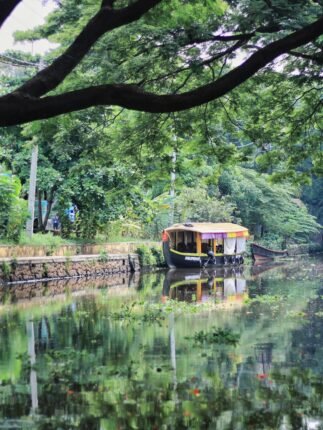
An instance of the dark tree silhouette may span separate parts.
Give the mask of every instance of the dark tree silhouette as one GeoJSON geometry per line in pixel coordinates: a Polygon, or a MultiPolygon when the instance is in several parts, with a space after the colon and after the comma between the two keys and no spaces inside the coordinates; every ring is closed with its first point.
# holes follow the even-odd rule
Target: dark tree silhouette
{"type": "MultiPolygon", "coordinates": [[[[100,105],[115,105],[134,110],[155,113],[175,112],[192,108],[214,100],[226,94],[253,76],[260,70],[282,55],[286,54],[295,55],[294,50],[313,41],[323,34],[323,16],[314,22],[262,46],[240,65],[222,76],[218,79],[189,91],[177,94],[162,95],[145,91],[141,86],[126,84],[109,84],[89,87],[56,95],[46,95],[51,91],[57,88],[81,61],[101,36],[112,30],[138,20],[163,0],[138,0],[123,8],[115,9],[113,1],[103,1],[98,12],[87,24],[67,50],[48,66],[11,93],[0,98],[0,126],[6,126],[19,124],[39,119],[48,118],[58,115],[100,105]]],[[[0,0],[0,26],[22,0],[0,0]]],[[[246,42],[253,36],[255,32],[245,33],[240,32],[232,35],[212,36],[213,40],[246,42]]],[[[266,31],[280,35],[278,27],[274,26],[266,31]]],[[[237,43],[234,49],[238,49],[241,45],[237,43]]],[[[296,51],[297,55],[307,55],[296,51]]],[[[193,38],[191,43],[197,43],[193,38]]],[[[259,32],[265,30],[260,28],[259,32]]]]}

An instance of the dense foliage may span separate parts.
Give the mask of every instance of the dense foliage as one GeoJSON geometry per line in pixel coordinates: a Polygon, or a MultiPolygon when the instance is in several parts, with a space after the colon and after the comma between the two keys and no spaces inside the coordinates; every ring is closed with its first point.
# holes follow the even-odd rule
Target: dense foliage
{"type": "Polygon", "coordinates": [[[259,238],[268,239],[272,241],[279,238],[285,242],[291,239],[297,243],[307,241],[312,234],[318,232],[319,226],[314,217],[308,213],[306,207],[298,197],[297,189],[285,183],[279,185],[270,183],[264,174],[261,175],[254,171],[249,169],[233,169],[231,172],[227,171],[221,176],[219,184],[222,192],[228,195],[235,203],[243,224],[248,226],[253,233],[259,238]]]}
{"type": "MultiPolygon", "coordinates": [[[[21,179],[25,195],[28,178],[31,143],[39,145],[37,201],[48,200],[46,215],[37,213],[39,229],[44,231],[52,208],[60,214],[64,234],[93,239],[97,233],[113,236],[159,237],[160,231],[172,220],[202,220],[243,222],[258,237],[304,241],[319,227],[299,199],[303,190],[292,185],[297,182],[308,183],[304,198],[313,214],[320,217],[319,179],[310,184],[311,177],[322,173],[320,72],[322,42],[319,38],[304,49],[294,50],[223,97],[193,110],[170,114],[152,114],[133,112],[110,106],[94,108],[46,120],[1,130],[0,160],[21,179]],[[76,223],[70,224],[65,211],[71,204],[77,208],[76,223]],[[171,188],[175,193],[175,199],[168,196],[171,188]]],[[[84,86],[117,82],[121,84],[137,84],[146,91],[171,94],[193,89],[221,77],[262,46],[310,23],[321,15],[320,4],[307,1],[291,2],[287,0],[226,2],[221,0],[212,2],[179,0],[174,2],[163,1],[140,19],[105,34],[60,84],[54,93],[78,90],[84,86]]],[[[23,67],[6,66],[0,77],[2,85],[1,94],[9,93],[27,81],[35,71],[31,64],[49,64],[66,49],[99,7],[99,3],[62,0],[40,28],[16,33],[16,40],[34,40],[45,38],[58,44],[57,48],[42,58],[12,51],[9,55],[24,63],[23,67]]],[[[116,8],[126,6],[126,1],[109,2],[116,8]]]]}
{"type": "Polygon", "coordinates": [[[0,240],[4,239],[12,241],[18,241],[22,229],[27,219],[27,202],[20,198],[20,193],[21,187],[19,179],[11,174],[2,170],[0,165],[0,240]]]}

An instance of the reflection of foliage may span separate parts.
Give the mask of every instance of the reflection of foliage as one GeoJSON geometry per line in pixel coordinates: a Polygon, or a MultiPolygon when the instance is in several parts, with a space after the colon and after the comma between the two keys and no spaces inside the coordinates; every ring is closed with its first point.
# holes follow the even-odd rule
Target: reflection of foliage
{"type": "MultiPolygon", "coordinates": [[[[251,308],[224,312],[194,305],[198,309],[207,311],[200,315],[189,311],[193,306],[175,302],[153,303],[160,299],[162,274],[158,273],[143,277],[144,289],[113,295],[106,291],[71,299],[64,303],[59,302],[3,313],[0,322],[0,361],[2,372],[2,383],[0,387],[0,420],[6,418],[21,419],[27,416],[35,430],[78,429],[149,429],[158,428],[199,429],[204,428],[237,429],[279,429],[284,421],[292,428],[306,429],[305,420],[314,416],[319,422],[323,418],[321,406],[323,387],[320,377],[323,362],[320,341],[322,335],[323,319],[316,314],[322,311],[323,290],[317,292],[315,282],[307,278],[309,271],[301,270],[302,281],[286,280],[284,272],[269,273],[263,284],[265,295],[252,302],[251,308]],[[35,327],[36,363],[39,409],[35,415],[30,415],[30,362],[26,353],[28,342],[25,327],[25,319],[30,320],[32,314],[35,327]],[[191,348],[192,343],[185,338],[195,333],[212,334],[215,323],[218,329],[229,334],[240,332],[240,340],[233,349],[231,344],[205,343],[206,348],[191,348]],[[44,315],[48,318],[51,340],[45,350],[38,347],[44,334],[39,325],[44,315]],[[268,345],[269,338],[273,349],[267,356],[266,372],[260,370],[259,345],[268,345]],[[165,317],[162,324],[156,319],[139,324],[145,312],[165,317]],[[305,320],[288,318],[288,309],[305,312],[305,320]],[[171,350],[170,333],[176,336],[176,349],[171,350]],[[277,318],[272,318],[271,307],[278,303],[277,318]],[[176,360],[176,369],[172,358],[176,360]]],[[[254,291],[253,285],[259,280],[251,280],[249,289],[254,291]]],[[[290,267],[290,276],[295,276],[295,269],[290,267]]]]}
{"type": "Polygon", "coordinates": [[[134,302],[130,305],[126,304],[122,304],[120,310],[112,313],[109,316],[114,320],[119,320],[131,322],[157,322],[159,323],[166,318],[161,314],[162,310],[160,309],[148,309],[147,307],[143,307],[143,309],[140,305],[138,310],[138,302],[134,302]]]}
{"type": "Polygon", "coordinates": [[[44,395],[41,407],[47,414],[36,417],[37,429],[60,428],[102,428],[106,429],[125,428],[153,428],[161,423],[168,427],[172,424],[179,428],[198,428],[203,422],[210,423],[214,416],[219,416],[221,409],[212,412],[211,405],[217,404],[227,408],[230,403],[229,395],[222,384],[214,386],[204,383],[200,378],[188,379],[183,379],[175,389],[172,382],[172,370],[169,366],[153,367],[145,367],[142,362],[131,360],[128,364],[109,367],[104,365],[93,367],[90,357],[82,352],[69,349],[58,355],[54,353],[47,355],[48,372],[46,385],[42,386],[44,395]],[[49,418],[52,411],[45,406],[52,404],[50,400],[56,396],[60,397],[55,405],[56,410],[70,411],[70,415],[63,414],[49,418]],[[76,410],[80,412],[73,420],[71,413],[76,410]],[[145,389],[147,379],[151,382],[150,389],[145,389]],[[79,362],[83,363],[81,374],[79,370],[79,362]],[[184,399],[182,403],[177,400],[177,395],[184,399]],[[206,401],[210,408],[203,407],[206,401]],[[86,427],[90,421],[93,427],[86,427]]]}
{"type": "Polygon", "coordinates": [[[239,342],[240,335],[231,331],[227,329],[218,329],[214,326],[211,331],[206,332],[202,330],[195,333],[192,337],[188,337],[188,339],[192,339],[195,343],[202,344],[213,344],[211,343],[220,344],[231,344],[235,345],[239,342]]]}
{"type": "Polygon", "coordinates": [[[277,313],[284,303],[285,299],[285,297],[281,295],[259,295],[253,298],[248,298],[245,300],[245,304],[247,304],[253,311],[253,308],[257,308],[259,313],[261,308],[262,309],[267,309],[267,311],[271,311],[273,313],[277,313]]]}

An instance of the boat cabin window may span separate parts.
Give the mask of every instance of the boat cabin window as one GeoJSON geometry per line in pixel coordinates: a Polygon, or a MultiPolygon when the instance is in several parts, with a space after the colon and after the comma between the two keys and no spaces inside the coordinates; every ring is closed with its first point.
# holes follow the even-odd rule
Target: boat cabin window
{"type": "Polygon", "coordinates": [[[223,246],[223,239],[217,239],[216,246],[216,253],[219,254],[223,254],[224,249],[223,246]]]}
{"type": "Polygon", "coordinates": [[[188,253],[195,253],[196,251],[196,245],[195,234],[194,232],[186,231],[174,231],[169,233],[171,241],[171,248],[179,252],[188,253]]]}
{"type": "Polygon", "coordinates": [[[208,252],[213,250],[213,240],[209,239],[202,239],[201,249],[202,253],[203,253],[207,254],[208,252]]]}

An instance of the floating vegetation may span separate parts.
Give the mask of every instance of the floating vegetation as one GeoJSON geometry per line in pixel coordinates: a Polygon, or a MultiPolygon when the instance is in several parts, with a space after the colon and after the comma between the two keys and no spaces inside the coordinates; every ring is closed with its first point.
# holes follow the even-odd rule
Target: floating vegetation
{"type": "Polygon", "coordinates": [[[162,309],[148,309],[146,306],[140,307],[141,303],[135,302],[131,304],[123,304],[120,309],[120,311],[114,312],[109,314],[109,317],[115,320],[131,322],[145,322],[143,323],[151,322],[155,322],[159,323],[165,319],[165,317],[162,313],[162,309]]]}
{"type": "MultiPolygon", "coordinates": [[[[321,270],[309,283],[290,282],[283,271],[283,279],[272,277],[261,285],[251,280],[248,291],[251,295],[250,306],[241,307],[245,293],[236,300],[219,281],[214,295],[209,295],[206,287],[202,291],[202,302],[191,284],[186,295],[176,295],[178,301],[170,299],[171,294],[165,294],[162,272],[143,276],[141,288],[129,288],[127,282],[115,288],[108,284],[98,290],[93,290],[94,280],[87,281],[84,294],[32,302],[27,305],[25,299],[20,306],[2,306],[0,326],[1,378],[0,390],[2,423],[27,429],[27,421],[31,423],[30,430],[53,429],[196,429],[222,427],[237,429],[270,429],[292,423],[299,427],[314,418],[323,423],[322,402],[323,385],[322,376],[322,310],[321,270]],[[37,380],[38,409],[32,412],[31,386],[37,380]],[[35,361],[29,356],[34,346],[35,361]]],[[[3,286],[1,296],[10,291],[17,294],[22,290],[3,286]]],[[[65,283],[60,292],[70,285],[69,291],[74,292],[75,284],[65,283]]],[[[39,291],[42,295],[43,287],[40,283],[39,291]]]]}
{"type": "Polygon", "coordinates": [[[214,309],[216,304],[215,302],[194,303],[189,303],[184,301],[180,301],[168,299],[165,303],[154,303],[149,305],[151,309],[160,310],[167,314],[173,313],[178,314],[183,313],[187,314],[188,313],[193,314],[209,310],[214,309]]]}
{"type": "Polygon", "coordinates": [[[159,322],[165,319],[165,316],[172,313],[177,314],[193,314],[212,309],[215,307],[215,303],[203,303],[199,304],[193,303],[181,302],[174,300],[167,300],[167,303],[153,303],[136,301],[130,304],[122,304],[120,310],[115,312],[109,313],[108,317],[114,320],[125,321],[150,322],[159,322]]]}
{"type": "Polygon", "coordinates": [[[282,295],[259,295],[253,298],[249,298],[245,300],[245,304],[254,312],[250,312],[260,314],[263,312],[271,312],[272,316],[277,316],[280,311],[286,302],[286,297],[282,295]]]}
{"type": "Polygon", "coordinates": [[[137,303],[135,302],[134,302],[130,305],[126,304],[122,304],[120,310],[121,311],[114,312],[109,314],[109,315],[112,319],[119,320],[123,320],[130,319],[134,318],[134,307],[135,307],[137,303]]]}
{"type": "Polygon", "coordinates": [[[287,315],[290,317],[295,318],[303,318],[307,316],[307,314],[305,312],[301,311],[289,311],[287,315]]]}
{"type": "Polygon", "coordinates": [[[186,337],[186,339],[190,339],[199,344],[205,343],[212,344],[225,344],[236,345],[240,338],[239,334],[235,333],[228,329],[218,329],[214,326],[210,332],[206,332],[202,330],[197,332],[191,337],[186,337]]]}
{"type": "Polygon", "coordinates": [[[248,298],[245,300],[245,304],[250,305],[255,304],[253,303],[271,305],[276,305],[284,302],[285,301],[285,297],[284,296],[276,295],[260,295],[253,298],[248,298]]]}

